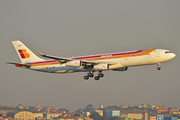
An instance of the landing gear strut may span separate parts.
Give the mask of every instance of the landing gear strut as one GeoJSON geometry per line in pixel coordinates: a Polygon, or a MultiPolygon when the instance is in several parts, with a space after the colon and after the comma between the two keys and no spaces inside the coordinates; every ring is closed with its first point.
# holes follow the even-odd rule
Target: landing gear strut
{"type": "Polygon", "coordinates": [[[160,68],[161,63],[156,64],[158,65],[157,70],[161,70],[161,66],[160,68]]]}
{"type": "Polygon", "coordinates": [[[94,73],[92,72],[90,73],[88,73],[89,78],[90,77],[94,77],[94,73]]]}

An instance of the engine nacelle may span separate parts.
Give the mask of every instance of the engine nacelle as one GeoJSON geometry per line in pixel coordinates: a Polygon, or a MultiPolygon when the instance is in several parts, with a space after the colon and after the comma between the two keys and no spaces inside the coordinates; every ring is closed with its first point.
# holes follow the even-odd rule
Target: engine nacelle
{"type": "Polygon", "coordinates": [[[96,70],[105,70],[109,69],[109,65],[107,63],[104,63],[95,65],[94,66],[93,68],[96,70]]]}
{"type": "Polygon", "coordinates": [[[81,61],[79,60],[74,60],[72,61],[66,62],[66,66],[78,67],[81,66],[81,61]]]}
{"type": "Polygon", "coordinates": [[[128,67],[121,67],[123,68],[113,69],[113,71],[127,71],[128,69],[128,67]]]}

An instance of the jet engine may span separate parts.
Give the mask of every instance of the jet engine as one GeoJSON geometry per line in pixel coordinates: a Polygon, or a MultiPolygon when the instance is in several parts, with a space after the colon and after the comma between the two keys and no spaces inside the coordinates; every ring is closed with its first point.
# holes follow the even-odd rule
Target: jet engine
{"type": "Polygon", "coordinates": [[[78,67],[81,66],[81,61],[79,60],[74,60],[72,61],[66,62],[66,66],[78,67]]]}
{"type": "Polygon", "coordinates": [[[93,69],[94,68],[96,70],[105,70],[109,69],[109,65],[106,63],[102,63],[104,64],[100,64],[94,65],[93,69]]]}
{"type": "Polygon", "coordinates": [[[113,71],[127,71],[128,67],[121,67],[123,68],[113,69],[113,71]]]}

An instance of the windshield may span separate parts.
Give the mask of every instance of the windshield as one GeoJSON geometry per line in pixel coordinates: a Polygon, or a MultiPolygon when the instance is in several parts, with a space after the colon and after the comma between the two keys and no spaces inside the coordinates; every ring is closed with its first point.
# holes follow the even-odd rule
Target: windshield
{"type": "Polygon", "coordinates": [[[170,51],[166,51],[165,53],[170,53],[170,51]]]}

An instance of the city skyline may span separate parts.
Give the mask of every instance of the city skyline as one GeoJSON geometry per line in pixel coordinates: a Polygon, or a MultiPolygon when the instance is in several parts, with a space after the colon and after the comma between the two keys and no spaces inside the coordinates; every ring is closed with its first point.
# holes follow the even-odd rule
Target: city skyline
{"type": "MultiPolygon", "coordinates": [[[[112,108],[117,109],[117,108],[121,109],[134,108],[146,109],[144,110],[148,109],[147,110],[149,109],[150,110],[155,110],[160,113],[162,112],[166,112],[171,111],[176,112],[180,111],[180,108],[174,107],[168,107],[168,108],[164,106],[155,105],[149,104],[140,104],[132,105],[134,104],[126,105],[109,105],[107,106],[101,105],[97,108],[94,108],[92,104],[89,104],[83,108],[78,108],[75,110],[81,109],[81,110],[85,109],[89,106],[93,109],[95,110],[100,109],[114,109],[112,108]]],[[[23,110],[32,108],[39,109],[40,111],[44,108],[46,108],[45,110],[49,109],[50,110],[58,110],[62,109],[67,110],[70,112],[76,112],[74,111],[70,111],[66,108],[61,108],[61,107],[59,108],[55,106],[50,106],[42,105],[34,106],[36,105],[32,106],[28,106],[20,104],[16,105],[12,105],[9,104],[5,105],[0,105],[0,109],[3,109],[4,107],[7,108],[14,108],[25,109],[23,110]]]]}

